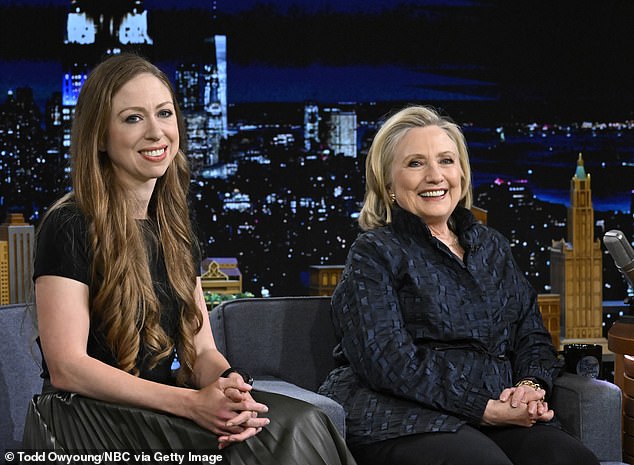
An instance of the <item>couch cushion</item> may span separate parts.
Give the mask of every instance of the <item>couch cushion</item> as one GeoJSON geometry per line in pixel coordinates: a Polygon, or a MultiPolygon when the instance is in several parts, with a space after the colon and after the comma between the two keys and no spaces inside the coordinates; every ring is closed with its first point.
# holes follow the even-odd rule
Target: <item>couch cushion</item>
{"type": "Polygon", "coordinates": [[[33,395],[41,391],[42,383],[40,376],[40,353],[35,341],[35,330],[26,306],[21,305],[0,306],[0,413],[0,451],[3,457],[4,450],[21,446],[25,418],[29,402],[33,395]]]}
{"type": "Polygon", "coordinates": [[[210,318],[216,345],[232,365],[243,368],[255,378],[275,377],[309,390],[316,391],[328,374],[336,365],[332,351],[337,342],[332,322],[330,318],[330,297],[291,297],[260,299],[240,299],[224,302],[211,311],[210,318]]]}
{"type": "Polygon", "coordinates": [[[328,415],[344,438],[345,436],[345,412],[342,406],[333,400],[329,398],[287,382],[277,379],[256,379],[254,382],[254,389],[262,391],[280,394],[302,400],[319,408],[328,415]]]}

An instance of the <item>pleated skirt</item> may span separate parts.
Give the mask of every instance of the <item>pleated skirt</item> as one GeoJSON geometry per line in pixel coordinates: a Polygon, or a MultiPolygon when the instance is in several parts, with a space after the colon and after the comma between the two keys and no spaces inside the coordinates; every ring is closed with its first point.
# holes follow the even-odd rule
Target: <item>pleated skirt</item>
{"type": "Polygon", "coordinates": [[[69,393],[56,392],[35,396],[31,402],[26,420],[23,443],[24,450],[53,451],[57,454],[75,454],[76,463],[96,463],[93,454],[103,452],[120,452],[115,463],[178,463],[182,456],[184,463],[216,463],[236,465],[356,465],[354,460],[337,429],[325,413],[308,403],[274,393],[253,391],[254,399],[267,405],[270,411],[265,415],[272,420],[260,433],[244,441],[219,450],[217,436],[187,419],[154,411],[108,403],[69,393]]]}

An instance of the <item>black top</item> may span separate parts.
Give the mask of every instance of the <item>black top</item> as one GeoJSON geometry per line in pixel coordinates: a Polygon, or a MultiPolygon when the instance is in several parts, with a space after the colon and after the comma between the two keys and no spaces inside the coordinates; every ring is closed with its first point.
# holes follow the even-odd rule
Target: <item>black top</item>
{"type": "Polygon", "coordinates": [[[399,208],[395,208],[392,224],[363,233],[351,247],[342,278],[333,295],[333,321],[341,342],[336,351],[343,365],[332,372],[319,391],[344,405],[347,415],[347,438],[351,444],[369,443],[409,434],[439,431],[454,431],[466,423],[479,425],[488,400],[498,398],[503,389],[526,377],[538,378],[549,389],[558,368],[558,359],[549,334],[543,324],[537,304],[537,295],[516,265],[508,242],[500,233],[476,222],[468,210],[458,207],[451,217],[465,254],[463,262],[432,234],[420,218],[399,208]]]}
{"type": "MultiPolygon", "coordinates": [[[[92,254],[87,233],[86,219],[75,204],[68,204],[51,212],[38,231],[33,279],[43,275],[54,275],[72,279],[91,286],[91,274],[92,254]]],[[[159,300],[161,313],[161,326],[172,340],[177,340],[179,320],[179,303],[168,280],[162,250],[155,238],[155,224],[150,220],[142,220],[143,228],[150,261],[150,269],[156,294],[159,300]]],[[[166,384],[173,384],[171,366],[174,358],[174,354],[162,360],[153,369],[148,368],[151,354],[141,343],[137,364],[142,378],[166,384]]],[[[105,336],[99,329],[92,314],[87,347],[88,355],[112,366],[117,366],[116,359],[105,341],[105,336]]],[[[49,375],[43,356],[43,368],[42,377],[48,379],[49,375]]]]}

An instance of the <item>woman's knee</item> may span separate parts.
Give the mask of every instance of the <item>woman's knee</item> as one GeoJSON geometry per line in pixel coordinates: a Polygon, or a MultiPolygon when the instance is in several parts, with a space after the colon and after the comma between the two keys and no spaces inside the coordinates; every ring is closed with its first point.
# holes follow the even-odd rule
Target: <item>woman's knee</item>
{"type": "Polygon", "coordinates": [[[540,465],[546,463],[554,465],[599,465],[599,462],[595,455],[581,443],[572,438],[571,442],[563,441],[557,446],[546,447],[531,453],[527,452],[526,460],[518,463],[520,465],[540,465]]]}
{"type": "Polygon", "coordinates": [[[514,465],[497,445],[483,434],[471,427],[464,426],[458,432],[436,433],[426,433],[400,437],[362,446],[352,448],[353,453],[359,464],[371,465],[514,465]]]}
{"type": "Polygon", "coordinates": [[[590,450],[585,447],[580,441],[567,433],[553,426],[543,425],[537,425],[529,429],[523,428],[504,428],[491,433],[491,437],[510,458],[515,465],[541,465],[545,463],[551,465],[599,465],[599,461],[590,450]]]}

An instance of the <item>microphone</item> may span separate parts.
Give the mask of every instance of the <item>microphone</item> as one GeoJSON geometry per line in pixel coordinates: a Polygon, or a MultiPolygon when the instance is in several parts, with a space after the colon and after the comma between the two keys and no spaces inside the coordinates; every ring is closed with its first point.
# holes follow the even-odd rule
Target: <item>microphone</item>
{"type": "Polygon", "coordinates": [[[604,234],[603,241],[609,253],[612,257],[617,268],[626,278],[632,288],[634,288],[634,250],[625,236],[620,230],[610,230],[604,234]]]}

